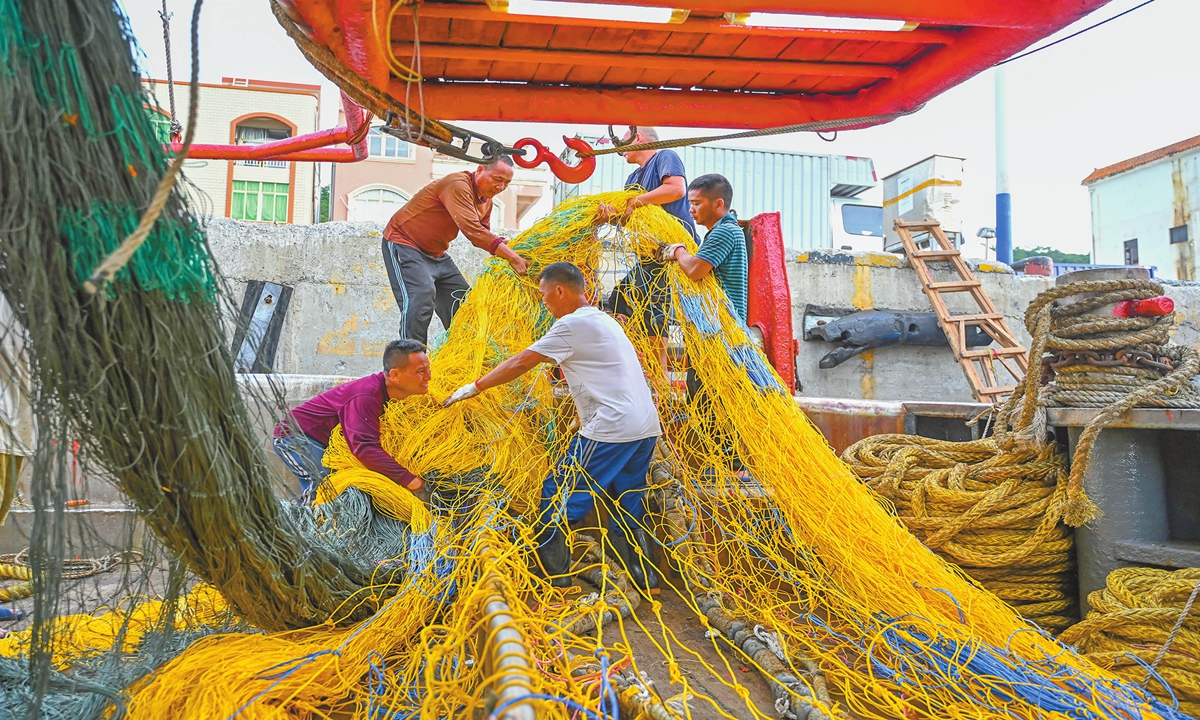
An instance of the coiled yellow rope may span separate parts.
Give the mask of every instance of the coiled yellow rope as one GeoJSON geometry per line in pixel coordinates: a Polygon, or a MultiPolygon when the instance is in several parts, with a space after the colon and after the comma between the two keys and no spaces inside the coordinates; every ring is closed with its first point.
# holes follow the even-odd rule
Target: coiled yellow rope
{"type": "MultiPolygon", "coordinates": [[[[53,665],[60,670],[67,670],[73,663],[105,653],[121,638],[127,653],[137,648],[146,633],[163,629],[163,612],[169,606],[161,600],[136,596],[127,598],[117,607],[101,608],[90,614],[65,615],[54,619],[53,665]]],[[[209,629],[219,631],[234,624],[237,619],[216,588],[202,584],[196,586],[186,596],[180,597],[171,609],[175,630],[209,629]]],[[[13,658],[27,656],[32,630],[23,630],[0,637],[0,657],[13,658]]]]}
{"type": "Polygon", "coordinates": [[[1108,575],[1105,588],[1092,592],[1088,598],[1090,610],[1086,619],[1064,631],[1059,639],[1072,645],[1094,662],[1135,683],[1146,683],[1147,688],[1166,702],[1171,701],[1171,690],[1180,702],[1181,710],[1193,716],[1200,716],[1200,614],[1188,613],[1178,630],[1173,630],[1200,579],[1200,567],[1173,571],[1142,567],[1119,568],[1108,575]],[[1148,669],[1157,660],[1155,675],[1147,684],[1148,669]],[[1162,679],[1169,683],[1170,690],[1163,686],[1162,679]]]}
{"type": "Polygon", "coordinates": [[[879,435],[859,441],[843,452],[843,460],[873,489],[893,504],[902,521],[925,545],[961,568],[1025,617],[1056,634],[1078,620],[1072,530],[1062,523],[1066,494],[1066,473],[1062,459],[1051,444],[1040,448],[1027,444],[1004,452],[992,438],[969,442],[952,442],[908,435],[879,435]]]}
{"type": "Polygon", "coordinates": [[[387,517],[406,522],[414,532],[423,533],[430,529],[432,518],[428,508],[410,491],[401,487],[384,475],[362,468],[349,468],[331,474],[318,485],[314,504],[319,505],[332,502],[348,487],[355,487],[370,497],[373,506],[377,512],[387,517]]]}
{"type": "Polygon", "coordinates": [[[0,564],[0,578],[22,581],[15,585],[0,588],[0,602],[8,602],[33,595],[32,574],[27,566],[11,564],[0,564]]]}

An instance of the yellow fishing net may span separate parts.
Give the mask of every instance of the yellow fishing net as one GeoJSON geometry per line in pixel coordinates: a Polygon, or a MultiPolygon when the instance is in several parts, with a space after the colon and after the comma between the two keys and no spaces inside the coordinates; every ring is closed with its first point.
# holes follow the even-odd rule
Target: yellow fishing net
{"type": "MultiPolygon", "coordinates": [[[[591,276],[612,259],[649,258],[657,242],[693,243],[676,221],[654,206],[636,210],[625,229],[599,235],[592,229],[599,201],[621,208],[634,193],[612,193],[570,200],[512,242],[513,248],[532,260],[528,277],[518,277],[500,260],[490,260],[433,356],[430,395],[389,404],[382,425],[383,447],[432,485],[440,501],[428,533],[414,533],[401,574],[392,574],[351,602],[379,606],[367,621],[338,627],[349,608],[338,608],[327,625],[283,633],[216,635],[192,646],[132,693],[129,712],[140,718],[298,718],[647,717],[1096,718],[1170,717],[1175,711],[1062,647],[920,544],[837,457],[755,349],[712,276],[696,284],[669,265],[672,307],[686,353],[706,390],[707,401],[688,401],[672,389],[638,312],[626,325],[657,399],[665,432],[652,475],[649,519],[676,574],[663,578],[691,609],[684,621],[711,631],[704,641],[720,660],[712,670],[745,704],[736,708],[716,704],[683,667],[705,662],[655,596],[646,601],[631,593],[598,536],[571,532],[579,573],[596,581],[596,595],[554,588],[537,573],[535,518],[543,481],[571,440],[575,406],[544,368],[443,411],[437,402],[540,337],[553,322],[540,303],[534,279],[546,264],[566,259],[591,276]],[[761,708],[750,701],[742,664],[764,671],[777,704],[761,708]],[[667,669],[672,688],[652,688],[641,673],[652,666],[667,669]],[[649,638],[654,651],[633,656],[629,637],[635,627],[649,638]]],[[[361,467],[336,433],[325,462],[342,473],[361,467]]]]}
{"type": "MultiPolygon", "coordinates": [[[[65,615],[55,619],[53,625],[53,665],[60,670],[66,670],[79,661],[101,655],[112,648],[119,638],[124,652],[134,652],[148,633],[163,631],[165,602],[157,599],[129,597],[118,607],[101,608],[90,614],[65,615]]],[[[235,623],[236,616],[217,590],[209,585],[201,584],[194,587],[191,592],[177,600],[170,614],[174,631],[219,630],[235,623]]],[[[11,658],[27,657],[32,631],[24,630],[0,637],[0,657],[11,658]]]]}

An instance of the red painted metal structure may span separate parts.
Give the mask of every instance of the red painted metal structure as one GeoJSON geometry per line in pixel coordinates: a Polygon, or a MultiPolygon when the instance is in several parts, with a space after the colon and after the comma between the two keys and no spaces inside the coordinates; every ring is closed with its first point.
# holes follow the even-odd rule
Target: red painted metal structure
{"type": "MultiPolygon", "coordinates": [[[[594,172],[596,165],[596,158],[592,156],[584,158],[575,166],[568,166],[564,161],[554,154],[539,141],[532,138],[523,138],[512,145],[517,149],[531,148],[536,150],[531,159],[516,155],[511,156],[515,163],[524,168],[532,168],[544,162],[558,179],[568,183],[578,184],[587,180],[594,172]]],[[[581,138],[564,136],[563,140],[567,147],[576,151],[592,151],[590,144],[581,138]]]]}
{"type": "Polygon", "coordinates": [[[1109,0],[598,0],[611,5],[657,6],[689,11],[686,21],[674,24],[528,16],[494,11],[485,2],[422,2],[397,5],[395,0],[280,0],[312,38],[375,87],[402,101],[407,84],[392,77],[391,66],[409,63],[418,38],[421,58],[423,105],[414,109],[436,119],[751,128],[905,113],[1105,4],[1109,0]],[[748,27],[727,22],[726,14],[756,11],[902,20],[912,29],[894,32],[748,27]]]}
{"type": "MultiPolygon", "coordinates": [[[[612,5],[651,6],[687,10],[685,21],[669,24],[516,15],[506,12],[507,0],[453,2],[385,0],[277,0],[304,31],[368,84],[398,100],[420,98],[413,110],[439,120],[515,121],[755,129],[802,123],[901,115],[1106,4],[1109,0],[589,0],[612,5]],[[905,31],[826,30],[743,26],[727,21],[727,13],[772,12],[905,21],[905,31]],[[420,93],[391,70],[410,64],[421,68],[420,93]],[[419,51],[420,64],[408,60],[419,51]]],[[[779,213],[758,215],[747,224],[751,246],[748,324],[762,332],[766,356],[790,389],[795,390],[797,344],[792,331],[791,305],[779,213]]],[[[348,126],[256,146],[193,145],[188,155],[195,158],[349,162],[365,158],[368,121],[361,108],[343,94],[348,126]]],[[[590,176],[589,158],[581,167],[555,170],[590,176]]],[[[517,143],[539,148],[535,140],[517,143]]]]}
{"type": "Polygon", "coordinates": [[[763,336],[763,350],[769,361],[791,392],[796,392],[796,360],[798,344],[794,337],[792,321],[792,301],[786,267],[780,212],[758,214],[743,225],[747,236],[749,253],[749,287],[747,311],[747,323],[750,328],[757,328],[763,336]]]}
{"type": "MultiPolygon", "coordinates": [[[[342,92],[341,97],[347,125],[331,129],[259,144],[215,144],[193,143],[188,150],[188,158],[193,159],[333,162],[355,162],[365,159],[368,155],[366,136],[370,130],[369,121],[363,109],[342,92]],[[350,146],[345,148],[331,147],[344,143],[350,146]]],[[[178,152],[183,148],[176,137],[171,144],[171,151],[178,152]]]]}

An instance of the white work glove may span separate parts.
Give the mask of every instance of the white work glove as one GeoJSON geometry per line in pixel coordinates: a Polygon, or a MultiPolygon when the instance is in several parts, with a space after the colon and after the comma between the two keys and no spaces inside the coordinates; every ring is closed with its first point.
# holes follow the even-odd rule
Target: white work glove
{"type": "Polygon", "coordinates": [[[481,392],[477,385],[477,382],[473,382],[461,387],[442,402],[442,407],[445,408],[458,402],[477,396],[481,392]]]}
{"type": "Polygon", "coordinates": [[[658,249],[657,258],[661,262],[671,262],[676,261],[675,255],[678,250],[685,247],[684,244],[676,243],[674,244],[661,244],[658,249]]]}

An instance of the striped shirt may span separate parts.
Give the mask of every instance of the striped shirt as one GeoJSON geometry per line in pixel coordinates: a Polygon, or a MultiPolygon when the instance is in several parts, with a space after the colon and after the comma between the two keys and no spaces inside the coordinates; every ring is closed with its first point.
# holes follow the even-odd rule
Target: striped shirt
{"type": "Polygon", "coordinates": [[[740,320],[745,324],[747,320],[748,268],[746,243],[735,212],[730,211],[707,232],[695,257],[705,260],[713,266],[713,273],[732,304],[740,320]]]}

